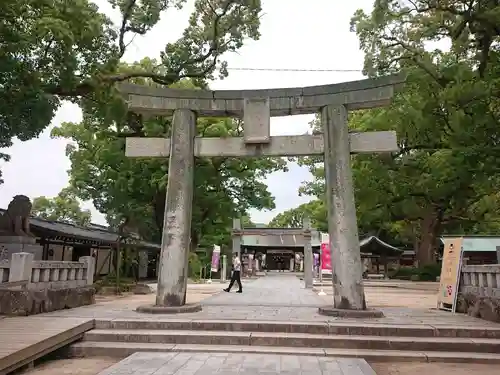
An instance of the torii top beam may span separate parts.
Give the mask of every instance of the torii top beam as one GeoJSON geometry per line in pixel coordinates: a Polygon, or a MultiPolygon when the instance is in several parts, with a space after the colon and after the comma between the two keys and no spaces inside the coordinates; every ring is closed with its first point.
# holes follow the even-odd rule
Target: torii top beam
{"type": "Polygon", "coordinates": [[[178,89],[154,87],[124,83],[120,84],[118,88],[123,94],[128,96],[129,109],[134,112],[153,115],[171,115],[175,109],[189,109],[195,111],[198,116],[229,117],[243,117],[245,100],[263,99],[268,101],[269,105],[270,116],[279,116],[317,113],[322,107],[329,105],[344,105],[350,110],[373,108],[388,105],[396,88],[404,83],[404,78],[400,75],[393,75],[372,79],[366,79],[335,84],[305,87],[252,90],[218,90],[214,91],[206,90],[178,89]]]}

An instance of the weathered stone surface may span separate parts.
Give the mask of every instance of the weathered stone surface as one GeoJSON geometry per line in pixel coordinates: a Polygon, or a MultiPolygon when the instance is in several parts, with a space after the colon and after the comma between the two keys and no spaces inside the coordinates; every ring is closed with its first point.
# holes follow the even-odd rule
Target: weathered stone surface
{"type": "Polygon", "coordinates": [[[123,374],[136,375],[152,374],[161,375],[192,375],[196,374],[207,375],[216,373],[226,375],[238,373],[247,375],[256,374],[315,375],[325,374],[336,375],[376,375],[373,370],[364,359],[350,358],[336,358],[320,357],[316,355],[307,356],[303,355],[287,356],[272,354],[231,353],[215,352],[210,353],[188,352],[175,352],[167,353],[145,352],[133,354],[115,365],[103,371],[98,375],[119,375],[123,374]]]}
{"type": "Polygon", "coordinates": [[[201,304],[197,303],[187,304],[180,306],[170,306],[148,305],[144,305],[140,306],[135,310],[138,312],[152,314],[172,314],[189,313],[198,312],[202,310],[201,304]]]}
{"type": "Polygon", "coordinates": [[[37,261],[42,259],[43,251],[43,246],[36,244],[36,239],[31,237],[21,236],[4,236],[0,235],[0,261],[9,261],[13,254],[21,252],[32,253],[34,256],[34,260],[37,261]]]}
{"type": "Polygon", "coordinates": [[[82,287],[78,288],[58,289],[50,289],[37,291],[29,290],[0,290],[0,314],[7,315],[13,315],[22,316],[73,308],[81,306],[90,305],[95,303],[95,289],[90,287],[82,287]]]}
{"type": "Polygon", "coordinates": [[[332,262],[332,279],[334,294],[334,307],[339,309],[354,310],[366,310],[366,304],[363,286],[363,268],[361,260],[354,193],[349,142],[348,115],[347,107],[330,105],[321,109],[321,122],[325,137],[325,172],[329,238],[332,262]]]}
{"type": "Polygon", "coordinates": [[[317,312],[321,315],[336,317],[347,318],[358,318],[362,319],[369,318],[380,318],[384,317],[383,311],[372,309],[361,310],[341,309],[328,306],[326,307],[320,307],[317,312]]]}
{"type": "Polygon", "coordinates": [[[0,236],[6,235],[7,236],[34,237],[34,235],[30,232],[29,219],[31,212],[32,204],[29,198],[23,195],[16,195],[9,204],[7,210],[0,218],[0,236]]]}
{"type": "Polygon", "coordinates": [[[494,322],[500,323],[500,299],[492,297],[480,297],[474,294],[468,293],[466,294],[458,293],[456,311],[460,313],[466,313],[470,316],[483,319],[494,322]]]}
{"type": "Polygon", "coordinates": [[[404,77],[396,75],[373,79],[368,79],[357,81],[345,82],[337,84],[306,87],[254,90],[224,90],[220,91],[192,90],[152,87],[124,83],[119,85],[120,91],[127,97],[130,110],[140,113],[170,114],[177,109],[189,109],[195,111],[201,116],[231,116],[242,117],[244,112],[244,99],[269,98],[270,116],[279,116],[317,113],[321,107],[332,104],[339,105],[346,105],[349,110],[372,108],[387,105],[392,97],[395,88],[399,87],[404,81],[404,77]]]}
{"type": "Polygon", "coordinates": [[[133,291],[134,294],[144,295],[148,294],[152,294],[153,292],[152,288],[146,284],[139,283],[134,286],[133,291]]]}
{"type": "Polygon", "coordinates": [[[156,300],[156,306],[181,306],[185,304],[186,298],[188,271],[188,254],[190,249],[194,174],[194,139],[196,131],[196,115],[193,111],[179,109],[175,112],[172,121],[172,154],[169,160],[169,171],[165,203],[164,222],[162,233],[162,242],[158,273],[158,284],[156,300]]]}
{"type": "MultiPolygon", "coordinates": [[[[252,157],[264,155],[270,156],[309,155],[322,154],[324,150],[324,138],[322,134],[314,135],[297,135],[275,136],[271,137],[269,143],[251,147],[246,144],[243,137],[216,138],[196,138],[194,152],[196,157],[217,157],[221,156],[238,157],[252,157]]],[[[395,131],[381,131],[375,132],[349,133],[350,153],[375,153],[392,152],[398,150],[396,135],[395,131]]],[[[168,157],[170,153],[170,138],[140,138],[127,137],[126,142],[126,157],[168,157]]]]}

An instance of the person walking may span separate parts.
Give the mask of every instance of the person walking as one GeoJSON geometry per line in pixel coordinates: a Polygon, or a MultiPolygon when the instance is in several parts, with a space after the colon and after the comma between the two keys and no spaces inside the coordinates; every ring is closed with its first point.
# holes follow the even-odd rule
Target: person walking
{"type": "Polygon", "coordinates": [[[231,279],[228,288],[224,289],[225,292],[230,292],[231,289],[235,282],[237,282],[239,287],[237,293],[242,293],[241,272],[241,262],[239,258],[237,253],[234,253],[233,256],[232,268],[233,268],[231,279]]]}

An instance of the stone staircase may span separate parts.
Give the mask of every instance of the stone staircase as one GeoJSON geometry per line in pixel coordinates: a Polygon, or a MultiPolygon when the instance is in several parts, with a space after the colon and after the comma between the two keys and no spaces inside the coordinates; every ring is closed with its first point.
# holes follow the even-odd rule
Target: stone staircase
{"type": "Polygon", "coordinates": [[[69,347],[69,355],[78,357],[109,356],[124,358],[136,352],[165,352],[172,351],[231,352],[269,354],[311,355],[345,357],[357,357],[375,361],[398,361],[500,363],[500,326],[450,326],[440,325],[434,326],[418,324],[412,325],[404,325],[339,321],[330,323],[258,321],[244,320],[221,321],[207,320],[187,320],[116,319],[112,320],[96,320],[94,329],[85,334],[83,340],[74,344],[69,347]]]}

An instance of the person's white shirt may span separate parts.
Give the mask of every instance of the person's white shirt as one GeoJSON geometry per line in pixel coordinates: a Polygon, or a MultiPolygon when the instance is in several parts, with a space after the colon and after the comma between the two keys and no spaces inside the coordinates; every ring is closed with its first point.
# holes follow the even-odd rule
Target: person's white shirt
{"type": "Polygon", "coordinates": [[[238,256],[236,256],[233,260],[233,270],[236,271],[241,271],[241,262],[238,256]]]}

